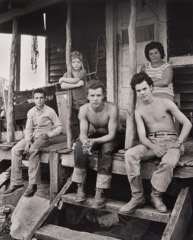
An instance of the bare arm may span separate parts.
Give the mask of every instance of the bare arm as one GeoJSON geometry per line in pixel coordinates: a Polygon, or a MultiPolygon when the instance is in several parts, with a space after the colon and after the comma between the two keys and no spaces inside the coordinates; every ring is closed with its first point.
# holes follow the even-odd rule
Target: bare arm
{"type": "Polygon", "coordinates": [[[89,125],[86,114],[88,110],[87,111],[87,107],[88,106],[84,105],[80,108],[79,114],[80,126],[80,139],[82,143],[82,144],[86,144],[85,143],[88,139],[88,133],[89,125]]]}
{"type": "Polygon", "coordinates": [[[140,68],[140,72],[145,72],[145,65],[142,65],[141,70],[140,68]]]}
{"type": "Polygon", "coordinates": [[[62,82],[61,84],[61,88],[65,90],[77,88],[81,86],[84,86],[84,83],[81,79],[79,82],[72,84],[73,83],[62,82]]]}
{"type": "Polygon", "coordinates": [[[140,113],[136,110],[135,113],[135,118],[137,126],[137,130],[139,137],[140,142],[147,147],[153,150],[154,154],[158,157],[162,157],[166,152],[166,149],[163,147],[161,147],[152,143],[146,136],[146,131],[145,127],[144,122],[140,113]]]}
{"type": "Polygon", "coordinates": [[[188,136],[191,130],[192,126],[191,122],[189,120],[178,108],[172,101],[166,100],[165,101],[165,105],[166,105],[168,109],[171,113],[177,120],[181,125],[182,123],[182,128],[178,138],[181,142],[184,142],[188,136]]]}
{"type": "Polygon", "coordinates": [[[173,71],[171,66],[167,66],[169,67],[166,67],[163,73],[163,77],[160,81],[160,79],[158,80],[155,78],[153,78],[154,84],[154,86],[159,87],[167,87],[172,80],[173,75],[173,71]]]}
{"type": "Polygon", "coordinates": [[[81,80],[79,78],[75,78],[71,77],[72,78],[64,77],[64,76],[59,79],[59,84],[62,84],[63,82],[71,84],[75,84],[79,82],[81,80]]]}

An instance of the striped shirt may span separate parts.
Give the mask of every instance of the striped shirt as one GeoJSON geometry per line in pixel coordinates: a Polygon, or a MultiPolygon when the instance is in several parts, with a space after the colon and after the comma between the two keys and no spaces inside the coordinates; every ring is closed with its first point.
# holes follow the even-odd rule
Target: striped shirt
{"type": "MultiPolygon", "coordinates": [[[[149,62],[145,64],[145,72],[151,77],[154,82],[156,81],[155,78],[158,80],[162,80],[163,79],[163,75],[164,71],[167,67],[172,66],[168,63],[164,63],[162,66],[155,68],[152,67],[150,62],[149,62]]],[[[174,95],[173,88],[173,83],[170,81],[167,87],[154,87],[153,91],[154,95],[158,95],[161,96],[161,94],[165,95],[165,96],[169,95],[170,99],[172,97],[173,99],[174,95]]]]}

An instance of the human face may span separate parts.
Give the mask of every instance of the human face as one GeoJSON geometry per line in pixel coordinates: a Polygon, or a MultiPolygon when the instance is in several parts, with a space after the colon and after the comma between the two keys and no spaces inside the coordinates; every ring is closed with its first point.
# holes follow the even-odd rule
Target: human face
{"type": "Polygon", "coordinates": [[[73,58],[71,62],[73,70],[77,71],[81,69],[82,67],[82,60],[81,62],[79,58],[74,58],[74,60],[73,58]]]}
{"type": "Polygon", "coordinates": [[[88,99],[90,103],[93,108],[100,108],[101,105],[102,107],[103,100],[105,96],[104,95],[102,88],[98,88],[96,89],[90,89],[88,90],[88,94],[87,99],[88,99]]]}
{"type": "Polygon", "coordinates": [[[34,96],[34,102],[37,108],[39,109],[43,108],[43,107],[45,103],[46,98],[45,97],[43,93],[35,93],[34,96]]]}
{"type": "Polygon", "coordinates": [[[149,86],[146,81],[141,82],[143,83],[137,84],[136,84],[135,88],[137,96],[140,98],[141,98],[142,101],[147,101],[151,98],[152,94],[153,86],[149,86]]]}
{"type": "Polygon", "coordinates": [[[157,48],[153,49],[152,48],[149,52],[149,57],[152,63],[159,63],[161,60],[161,55],[157,48]]]}

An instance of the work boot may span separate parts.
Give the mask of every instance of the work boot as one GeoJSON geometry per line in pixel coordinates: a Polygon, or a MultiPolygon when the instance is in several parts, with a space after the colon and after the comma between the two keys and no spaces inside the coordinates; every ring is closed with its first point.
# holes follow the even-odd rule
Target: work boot
{"type": "Polygon", "coordinates": [[[37,184],[29,184],[26,190],[23,195],[26,197],[32,197],[35,193],[37,190],[37,184]]]}
{"type": "Polygon", "coordinates": [[[24,185],[22,184],[18,185],[11,185],[8,189],[3,192],[3,195],[6,195],[11,193],[19,189],[24,187],[24,185]]]}
{"type": "Polygon", "coordinates": [[[143,208],[145,205],[145,201],[144,197],[140,198],[138,198],[132,197],[130,201],[120,209],[118,213],[123,214],[128,214],[133,212],[138,208],[143,208]]]}
{"type": "Polygon", "coordinates": [[[142,183],[141,176],[136,176],[132,178],[128,178],[130,185],[132,198],[131,198],[130,202],[129,202],[120,209],[119,212],[121,214],[128,214],[134,212],[137,208],[144,207],[145,203],[145,199],[143,193],[143,187],[142,183]]]}
{"type": "Polygon", "coordinates": [[[84,189],[84,184],[82,183],[78,183],[78,187],[76,196],[75,201],[76,202],[82,202],[86,200],[86,195],[84,189]]]}
{"type": "Polygon", "coordinates": [[[103,195],[104,195],[103,189],[99,188],[96,188],[96,191],[94,200],[92,204],[92,207],[95,208],[100,208],[104,207],[106,200],[103,195]]]}
{"type": "Polygon", "coordinates": [[[168,211],[166,206],[165,205],[162,200],[162,197],[163,193],[158,191],[154,188],[152,188],[151,199],[150,197],[151,202],[157,211],[162,212],[160,213],[164,213],[168,211]]]}

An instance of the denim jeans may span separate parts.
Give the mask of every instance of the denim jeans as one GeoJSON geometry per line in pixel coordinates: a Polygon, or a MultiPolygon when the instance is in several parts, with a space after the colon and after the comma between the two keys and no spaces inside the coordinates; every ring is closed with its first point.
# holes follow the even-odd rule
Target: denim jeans
{"type": "MultiPolygon", "coordinates": [[[[47,147],[53,144],[54,144],[65,141],[66,137],[64,135],[61,135],[54,137],[47,140],[44,140],[40,138],[35,139],[32,144],[29,151],[29,169],[28,167],[29,183],[32,184],[39,184],[41,181],[40,163],[40,159],[39,152],[42,147],[47,147]]],[[[23,139],[17,143],[12,149],[12,156],[11,177],[11,184],[14,185],[19,185],[23,183],[22,174],[22,170],[21,168],[23,156],[23,152],[26,144],[26,141],[27,140],[23,139]]]]}
{"type": "MultiPolygon", "coordinates": [[[[98,155],[97,174],[97,178],[96,187],[99,188],[110,188],[110,184],[112,175],[112,161],[113,159],[112,154],[120,149],[124,147],[125,134],[123,133],[117,133],[117,134],[114,140],[110,142],[108,142],[101,144],[94,144],[91,150],[91,152],[98,150],[98,155]]],[[[73,172],[72,181],[79,183],[81,183],[85,181],[86,173],[86,169],[88,168],[89,164],[89,158],[90,158],[89,154],[83,152],[81,140],[76,142],[74,157],[75,167],[73,172]]],[[[93,138],[97,138],[105,135],[97,134],[95,133],[88,137],[93,138]]]]}
{"type": "MultiPolygon", "coordinates": [[[[181,149],[177,148],[172,148],[168,149],[164,156],[160,159],[160,162],[158,168],[153,174],[151,179],[151,183],[153,187],[157,190],[161,192],[165,192],[167,189],[172,179],[173,175],[173,171],[177,164],[180,158],[180,157],[183,153],[184,148],[182,144],[181,149]]],[[[126,151],[125,156],[126,167],[128,178],[131,185],[132,180],[140,176],[140,162],[142,161],[146,161],[155,157],[153,150],[152,150],[141,144],[141,145],[136,146],[126,151]]],[[[155,137],[153,136],[148,139],[153,143],[157,145],[162,146],[167,145],[172,142],[176,142],[177,136],[171,136],[155,137]]]]}

